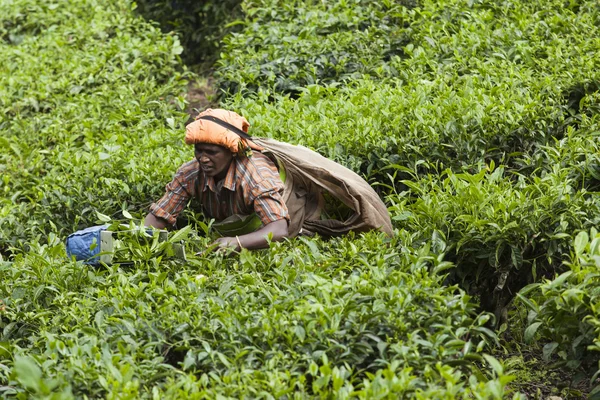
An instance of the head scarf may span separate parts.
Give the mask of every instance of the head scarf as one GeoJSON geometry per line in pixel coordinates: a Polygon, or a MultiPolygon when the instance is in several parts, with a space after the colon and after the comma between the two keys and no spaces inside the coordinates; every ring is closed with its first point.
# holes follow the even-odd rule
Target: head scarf
{"type": "Polygon", "coordinates": [[[186,126],[185,144],[207,143],[218,145],[226,148],[236,154],[241,153],[245,153],[248,148],[256,150],[263,150],[259,146],[241,137],[234,132],[212,121],[200,119],[199,118],[203,116],[210,116],[215,117],[230,124],[247,133],[250,125],[245,118],[234,112],[222,109],[208,109],[197,115],[196,120],[186,126]]]}

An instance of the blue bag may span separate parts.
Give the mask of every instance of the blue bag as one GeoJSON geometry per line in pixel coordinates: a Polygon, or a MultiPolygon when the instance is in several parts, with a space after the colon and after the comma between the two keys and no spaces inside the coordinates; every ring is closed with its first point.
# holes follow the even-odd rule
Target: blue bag
{"type": "Polygon", "coordinates": [[[108,225],[103,225],[99,226],[93,226],[76,232],[68,236],[66,240],[66,249],[67,255],[71,258],[73,255],[77,261],[84,261],[85,264],[95,264],[99,263],[99,259],[98,255],[101,249],[100,243],[101,243],[100,233],[108,229],[108,225]]]}

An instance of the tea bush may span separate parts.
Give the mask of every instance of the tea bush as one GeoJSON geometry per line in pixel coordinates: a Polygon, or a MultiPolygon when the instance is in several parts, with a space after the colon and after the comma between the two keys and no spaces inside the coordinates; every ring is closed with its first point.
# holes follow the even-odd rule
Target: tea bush
{"type": "MultiPolygon", "coordinates": [[[[436,272],[450,266],[426,248],[411,249],[409,235],[405,233],[386,244],[378,234],[365,235],[352,241],[341,239],[327,243],[302,239],[274,245],[267,253],[242,252],[239,258],[225,258],[222,254],[192,259],[186,264],[154,258],[147,260],[133,257],[134,265],[96,268],[64,260],[64,249],[57,237],[51,236],[47,245],[39,246],[0,266],[4,279],[0,284],[0,295],[6,304],[1,319],[0,349],[9,360],[0,371],[0,380],[6,394],[29,393],[35,395],[64,394],[126,398],[191,398],[285,396],[300,398],[323,396],[370,398],[375,395],[417,398],[478,395],[484,398],[504,398],[507,378],[498,362],[481,352],[497,339],[485,325],[490,315],[477,315],[468,295],[454,287],[445,287],[436,272]],[[480,361],[491,365],[488,379],[480,361]]],[[[205,246],[207,238],[190,238],[189,246],[205,246]]],[[[144,253],[152,245],[130,242],[144,253]]]]}
{"type": "Polygon", "coordinates": [[[387,180],[387,173],[381,169],[395,163],[412,169],[417,165],[431,164],[459,169],[494,160],[498,163],[512,164],[514,168],[521,168],[523,154],[535,154],[535,150],[543,144],[553,145],[553,135],[543,133],[543,126],[552,124],[553,120],[562,118],[561,113],[528,93],[516,90],[508,85],[502,90],[487,80],[474,77],[464,77],[458,81],[448,78],[438,78],[434,81],[407,81],[393,80],[382,82],[363,80],[341,89],[310,86],[296,99],[277,95],[270,104],[268,91],[249,96],[237,95],[225,102],[226,106],[241,110],[253,125],[251,132],[258,136],[267,136],[312,147],[326,156],[379,181],[387,180]]]}
{"type": "Polygon", "coordinates": [[[571,233],[600,223],[600,204],[597,197],[575,189],[566,169],[557,169],[542,178],[536,177],[529,179],[523,176],[507,174],[503,167],[494,168],[493,164],[475,174],[466,173],[458,174],[446,169],[442,174],[411,181],[403,181],[408,190],[389,196],[393,218],[399,226],[412,232],[418,232],[422,240],[431,240],[433,245],[457,265],[450,275],[451,280],[461,283],[469,292],[482,294],[481,303],[484,308],[495,312],[499,322],[506,319],[506,306],[518,290],[538,277],[550,276],[560,270],[561,264],[569,250],[571,233]]]}
{"type": "MultiPolygon", "coordinates": [[[[597,352],[600,348],[600,283],[598,269],[600,265],[600,236],[596,229],[591,229],[589,236],[586,230],[581,232],[574,238],[571,259],[568,263],[569,270],[559,275],[524,288],[519,295],[521,302],[529,308],[528,325],[524,339],[530,343],[535,341],[543,345],[543,356],[547,360],[557,356],[559,363],[573,369],[583,364],[590,370],[597,371],[591,379],[592,384],[600,373],[600,356],[597,352]]],[[[600,386],[596,386],[590,395],[600,393],[600,386]]]]}
{"type": "Polygon", "coordinates": [[[181,47],[175,36],[165,35],[132,13],[132,3],[125,1],[102,2],[98,1],[40,3],[36,1],[20,0],[0,4],[0,169],[2,176],[0,206],[0,252],[6,252],[9,246],[24,246],[29,239],[43,236],[50,231],[63,235],[79,227],[93,224],[96,218],[95,210],[116,214],[123,208],[138,209],[162,192],[159,182],[167,182],[172,172],[170,166],[183,160],[182,154],[173,150],[181,143],[180,130],[186,117],[178,110],[183,109],[184,76],[178,57],[181,47]]]}
{"type": "Polygon", "coordinates": [[[564,135],[559,139],[555,139],[546,146],[540,147],[537,151],[519,158],[519,169],[524,173],[534,173],[541,171],[547,171],[551,169],[559,169],[566,172],[572,181],[574,186],[597,192],[600,188],[600,143],[598,139],[600,135],[599,104],[599,92],[595,92],[589,95],[585,95],[580,101],[580,112],[572,117],[573,123],[565,129],[564,135]]]}
{"type": "MultiPolygon", "coordinates": [[[[505,320],[506,306],[517,289],[541,276],[548,276],[561,269],[572,231],[596,225],[600,215],[595,197],[588,192],[599,188],[597,100],[598,92],[598,41],[589,40],[589,32],[597,32],[598,10],[589,2],[579,2],[576,7],[563,7],[562,2],[505,3],[449,1],[423,1],[411,8],[401,8],[403,23],[394,28],[411,40],[401,46],[402,55],[385,59],[387,75],[370,73],[341,84],[335,79],[308,84],[301,74],[313,73],[314,63],[306,62],[303,69],[289,66],[298,79],[286,85],[296,87],[292,96],[284,94],[290,91],[273,83],[273,79],[291,79],[284,71],[269,78],[258,73],[243,75],[255,66],[286,62],[298,54],[297,47],[282,45],[286,33],[273,29],[271,35],[283,41],[261,40],[257,50],[239,56],[241,47],[225,47],[236,59],[222,58],[220,67],[226,82],[234,82],[241,91],[225,99],[226,106],[243,111],[253,124],[252,133],[308,146],[368,177],[382,192],[395,193],[388,198],[397,226],[419,233],[423,241],[439,234],[450,259],[458,265],[450,275],[472,293],[485,293],[483,307],[495,311],[499,321],[505,320]],[[484,178],[487,165],[501,165],[500,169],[484,178]],[[284,52],[288,57],[272,56],[278,51],[284,52]],[[561,17],[549,18],[548,9],[561,17]]],[[[254,3],[247,3],[246,12],[267,23],[278,13],[269,14],[254,3]]],[[[232,41],[251,43],[262,35],[247,27],[232,41]]],[[[324,42],[314,36],[294,38],[303,44],[324,42]]],[[[373,68],[380,66],[382,58],[370,57],[373,68]]]]}
{"type": "Polygon", "coordinates": [[[182,59],[189,64],[213,61],[218,55],[220,43],[226,35],[238,27],[234,22],[241,14],[240,0],[231,0],[215,2],[211,1],[185,0],[138,0],[136,10],[147,19],[157,21],[164,32],[175,32],[179,38],[184,49],[182,59]]]}
{"type": "Polygon", "coordinates": [[[579,1],[566,8],[561,0],[520,2],[462,1],[374,2],[367,0],[341,1],[323,3],[308,1],[247,1],[242,3],[245,16],[242,32],[226,37],[218,72],[222,87],[229,92],[261,88],[282,93],[297,93],[302,87],[312,84],[326,85],[347,83],[364,75],[376,78],[401,77],[407,81],[433,80],[438,75],[493,77],[500,73],[506,81],[516,83],[521,91],[529,91],[525,81],[537,80],[545,81],[545,92],[567,91],[584,82],[597,82],[598,41],[589,39],[598,29],[599,12],[593,1],[579,1]]]}
{"type": "MultiPolygon", "coordinates": [[[[130,264],[92,267],[65,259],[63,240],[70,231],[113,217],[137,220],[191,153],[182,143],[187,72],[181,64],[182,47],[176,33],[165,34],[136,15],[134,4],[125,0],[41,3],[29,0],[0,3],[0,192],[0,390],[5,397],[208,398],[226,397],[303,398],[507,398],[511,378],[496,359],[484,353],[493,351],[497,336],[488,327],[504,320],[507,302],[522,285],[574,268],[562,281],[527,288],[522,300],[534,310],[526,337],[551,342],[545,350],[572,364],[598,360],[583,347],[596,345],[593,279],[576,275],[593,259],[593,245],[569,244],[574,234],[598,224],[600,175],[598,135],[599,11],[594,1],[504,2],[448,0],[411,2],[367,1],[243,1],[240,32],[225,38],[217,73],[224,91],[221,106],[239,111],[252,122],[251,133],[306,145],[366,176],[385,196],[397,230],[395,239],[372,234],[323,241],[298,239],[272,245],[268,250],[231,256],[212,254],[179,262],[169,258],[169,245],[131,233],[118,242],[130,264]],[[559,327],[555,322],[576,301],[580,325],[572,318],[559,327]],[[482,306],[498,316],[477,312],[482,306]]],[[[229,3],[195,3],[185,16],[176,9],[162,16],[179,29],[205,11],[220,13],[229,3]]],[[[205,248],[211,238],[192,235],[185,240],[189,255],[205,248]]],[[[143,1],[138,8],[157,16],[159,3],[143,1]]],[[[195,221],[201,232],[210,223],[195,221]]]]}
{"type": "Polygon", "coordinates": [[[270,88],[276,92],[297,93],[305,86],[313,84],[328,84],[346,82],[367,75],[388,75],[386,60],[403,52],[402,47],[409,41],[407,11],[415,2],[411,0],[404,0],[400,2],[364,0],[316,2],[312,1],[293,1],[265,0],[242,2],[244,17],[241,21],[243,29],[240,33],[234,33],[225,38],[222,55],[217,73],[221,88],[227,92],[232,93],[245,89],[270,88]]]}
{"type": "MultiPolygon", "coordinates": [[[[526,174],[537,173],[549,166],[545,149],[563,139],[568,129],[578,129],[587,104],[593,102],[599,86],[599,41],[588,39],[598,30],[599,10],[589,1],[578,2],[577,6],[563,7],[563,1],[536,1],[524,3],[476,1],[423,1],[407,7],[394,2],[321,3],[303,2],[286,5],[256,2],[243,3],[248,22],[243,31],[227,39],[217,73],[227,94],[224,104],[235,109],[243,110],[262,134],[306,144],[368,176],[391,163],[412,166],[423,161],[457,169],[493,161],[526,174]],[[343,75],[349,67],[343,67],[330,78],[322,77],[320,58],[333,56],[346,43],[333,34],[323,37],[318,32],[343,18],[359,18],[360,14],[379,7],[396,7],[386,18],[400,18],[395,24],[384,24],[356,33],[355,24],[349,24],[357,50],[352,53],[357,57],[377,47],[379,41],[390,41],[399,36],[406,38],[395,49],[396,55],[375,54],[360,58],[361,74],[343,75]],[[389,27],[390,33],[374,39],[367,36],[389,27]],[[303,16],[324,14],[328,16],[305,21],[303,16]],[[303,56],[305,49],[319,48],[303,56]]],[[[594,135],[597,126],[581,132],[582,136],[594,135]]],[[[372,177],[380,182],[386,175],[377,173],[372,177]]]]}

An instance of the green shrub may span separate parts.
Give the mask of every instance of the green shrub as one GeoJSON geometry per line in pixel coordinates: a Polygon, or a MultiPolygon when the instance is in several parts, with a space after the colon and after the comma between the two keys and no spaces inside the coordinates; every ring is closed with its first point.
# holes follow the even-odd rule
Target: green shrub
{"type": "Polygon", "coordinates": [[[211,1],[205,0],[138,0],[136,3],[138,7],[137,11],[146,18],[158,22],[164,32],[176,32],[184,49],[182,59],[189,64],[195,64],[201,62],[211,62],[218,57],[218,51],[222,40],[229,33],[236,30],[237,25],[232,23],[241,16],[240,0],[211,1]]]}
{"type": "Polygon", "coordinates": [[[412,168],[423,163],[458,169],[475,166],[490,160],[507,163],[520,167],[523,154],[534,153],[540,145],[553,143],[552,134],[545,134],[546,127],[563,118],[561,112],[541,101],[530,93],[506,84],[500,86],[478,77],[463,77],[459,82],[453,77],[442,76],[430,81],[414,80],[406,81],[392,80],[381,82],[361,80],[341,89],[310,86],[296,99],[277,95],[270,101],[270,92],[262,92],[251,96],[235,95],[224,105],[242,112],[252,124],[251,133],[257,136],[266,136],[311,147],[328,157],[381,182],[388,179],[383,168],[395,163],[412,168]]]}
{"type": "MultiPolygon", "coordinates": [[[[559,364],[574,369],[583,364],[589,371],[598,371],[591,380],[593,384],[600,373],[600,357],[598,352],[600,348],[600,275],[598,271],[600,267],[600,235],[596,229],[591,229],[589,234],[585,231],[580,232],[574,239],[571,254],[571,261],[567,263],[569,270],[551,279],[547,279],[542,282],[529,285],[520,292],[519,297],[522,303],[529,309],[528,324],[524,338],[527,343],[536,342],[543,343],[543,356],[547,361],[557,355],[559,364]]],[[[600,393],[600,385],[596,387],[590,395],[600,393]]]]}
{"type": "MultiPolygon", "coordinates": [[[[477,294],[501,322],[510,296],[528,281],[563,271],[573,233],[598,224],[599,149],[597,145],[599,84],[598,9],[593,1],[505,2],[449,0],[412,3],[361,1],[244,1],[242,31],[226,38],[218,76],[226,92],[223,105],[249,117],[253,134],[304,144],[361,173],[391,194],[386,199],[398,230],[396,239],[373,234],[323,241],[298,239],[274,245],[268,250],[228,258],[216,253],[181,263],[168,258],[168,246],[155,246],[133,235],[119,242],[132,264],[92,267],[65,259],[63,238],[76,228],[96,224],[97,211],[114,217],[141,216],[145,207],[159,196],[179,164],[192,156],[182,144],[185,74],[178,59],[182,49],[176,35],[166,35],[133,14],[134,5],[126,0],[43,3],[17,0],[0,4],[0,270],[0,391],[15,397],[200,398],[225,397],[506,398],[509,379],[499,362],[485,354],[497,336],[486,327],[497,320],[481,313],[465,292],[477,294]]],[[[526,336],[554,341],[545,349],[572,363],[598,359],[583,347],[597,346],[593,277],[573,273],[554,285],[577,285],[568,294],[537,290],[528,304],[536,307],[526,336]],[[553,323],[576,303],[575,319],[547,333],[539,322],[553,323]]],[[[220,13],[233,3],[198,3],[163,15],[178,32],[205,12],[220,13]]],[[[587,271],[595,252],[580,237],[570,268],[587,271]]],[[[210,239],[193,236],[186,241],[189,255],[206,247],[210,239]]],[[[165,3],[141,2],[141,11],[158,16],[165,3]]],[[[208,38],[202,26],[181,40],[208,38]]],[[[223,31],[216,29],[206,44],[212,46],[223,31]]]]}
{"type": "Polygon", "coordinates": [[[399,77],[406,81],[432,80],[439,75],[477,76],[484,79],[500,71],[507,82],[519,85],[521,90],[528,91],[527,80],[545,81],[545,90],[550,92],[561,91],[568,96],[573,88],[585,82],[598,82],[598,42],[590,39],[598,29],[599,12],[594,1],[572,2],[578,7],[565,7],[562,0],[521,2],[461,1],[377,2],[373,1],[333,2],[322,3],[307,1],[284,2],[274,1],[248,1],[243,3],[245,18],[243,31],[226,37],[218,70],[220,85],[229,93],[245,90],[267,89],[277,93],[298,93],[302,87],[313,84],[341,85],[366,75],[376,78],[399,77]]]}
{"type": "Polygon", "coordinates": [[[140,209],[161,194],[162,187],[185,156],[173,149],[181,147],[181,129],[186,117],[178,110],[184,107],[183,92],[185,85],[178,57],[181,47],[175,37],[162,35],[160,31],[132,14],[132,6],[128,1],[102,2],[92,0],[80,2],[60,1],[49,4],[26,0],[0,4],[0,170],[0,251],[5,252],[9,246],[26,246],[26,240],[43,236],[50,231],[63,235],[95,221],[95,210],[115,215],[123,208],[140,209]]]}
{"type": "MultiPolygon", "coordinates": [[[[20,393],[72,392],[76,396],[119,396],[175,398],[188,397],[247,397],[295,395],[299,397],[328,396],[371,398],[376,393],[425,399],[430,394],[464,396],[475,392],[484,397],[502,398],[508,378],[496,360],[481,354],[497,339],[485,325],[491,316],[477,313],[469,297],[457,288],[442,286],[443,277],[434,273],[450,266],[425,248],[412,249],[409,235],[401,232],[391,243],[378,234],[326,242],[302,239],[274,245],[270,251],[260,253],[242,252],[238,258],[216,254],[182,263],[158,259],[135,258],[133,266],[92,267],[64,260],[64,247],[55,236],[48,243],[16,256],[13,262],[1,264],[0,296],[7,308],[0,318],[0,342],[8,362],[0,372],[0,383],[20,393]],[[29,378],[22,375],[23,369],[43,371],[29,378]]],[[[209,238],[190,238],[189,247],[204,246],[209,238]]],[[[129,241],[143,255],[152,245],[129,241]]]]}
{"type": "MultiPolygon", "coordinates": [[[[227,39],[217,72],[227,93],[238,93],[225,99],[225,106],[243,111],[255,124],[254,133],[305,144],[379,182],[387,178],[380,170],[392,162],[413,168],[416,163],[430,163],[459,170],[463,166],[474,170],[491,160],[527,175],[542,175],[552,167],[547,153],[573,129],[577,130],[583,117],[593,118],[593,107],[586,107],[586,102],[593,102],[599,87],[599,42],[587,39],[598,29],[599,10],[589,1],[577,2],[577,7],[564,7],[561,1],[537,1],[522,3],[501,3],[485,1],[422,1],[412,7],[367,2],[319,4],[305,3],[281,4],[245,2],[244,9],[249,18],[243,31],[227,39]],[[362,18],[369,10],[390,6],[398,9],[385,18],[398,18],[395,24],[387,23],[360,33],[347,31],[359,49],[353,52],[360,60],[361,74],[343,75],[349,66],[330,70],[331,78],[326,78],[317,59],[331,57],[347,43],[333,34],[321,38],[318,33],[345,18],[362,18]],[[360,59],[365,51],[376,50],[378,41],[393,41],[398,34],[405,38],[396,46],[394,55],[371,54],[360,59]],[[315,18],[305,23],[296,22],[303,16],[329,12],[333,18],[315,18]],[[389,29],[391,33],[372,39],[378,29],[389,29]],[[317,32],[303,35],[290,32],[317,32]]],[[[597,129],[579,132],[586,141],[597,129]]],[[[594,146],[581,149],[593,155],[594,146]]]]}
{"type": "Polygon", "coordinates": [[[516,175],[505,176],[504,168],[491,166],[475,174],[465,173],[459,174],[446,170],[439,176],[432,175],[426,178],[403,182],[409,190],[387,197],[392,203],[392,218],[398,226],[418,234],[423,240],[431,240],[433,247],[444,254],[457,265],[450,275],[451,281],[460,282],[465,289],[474,294],[480,294],[481,305],[486,309],[495,313],[500,323],[506,319],[506,306],[518,290],[540,277],[549,276],[560,270],[561,265],[569,249],[569,240],[571,233],[600,223],[600,205],[596,198],[574,188],[568,176],[569,169],[557,170],[541,178],[537,177],[530,179],[516,175]]]}
{"type": "Polygon", "coordinates": [[[541,146],[538,151],[523,155],[517,163],[519,170],[525,173],[542,173],[552,168],[557,168],[567,172],[575,187],[597,192],[600,190],[600,142],[599,138],[600,134],[600,101],[600,91],[581,97],[579,104],[579,112],[570,118],[569,125],[560,139],[556,138],[546,146],[541,146]]]}
{"type": "Polygon", "coordinates": [[[260,0],[243,2],[244,15],[243,30],[239,33],[233,33],[225,38],[217,75],[220,87],[228,93],[234,93],[244,89],[270,88],[279,93],[297,93],[305,86],[313,84],[329,84],[346,82],[364,75],[391,75],[385,62],[395,55],[403,53],[402,47],[409,41],[408,34],[407,6],[415,6],[412,0],[400,2],[364,0],[319,2],[305,1],[260,0]]]}

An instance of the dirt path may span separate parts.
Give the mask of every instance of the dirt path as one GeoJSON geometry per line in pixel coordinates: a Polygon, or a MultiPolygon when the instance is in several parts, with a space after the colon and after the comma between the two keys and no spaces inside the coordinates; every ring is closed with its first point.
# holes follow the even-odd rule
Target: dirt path
{"type": "Polygon", "coordinates": [[[217,100],[215,84],[214,78],[210,75],[200,76],[195,80],[189,82],[188,84],[186,97],[188,104],[186,111],[192,119],[200,112],[208,108],[217,106],[217,100]]]}

